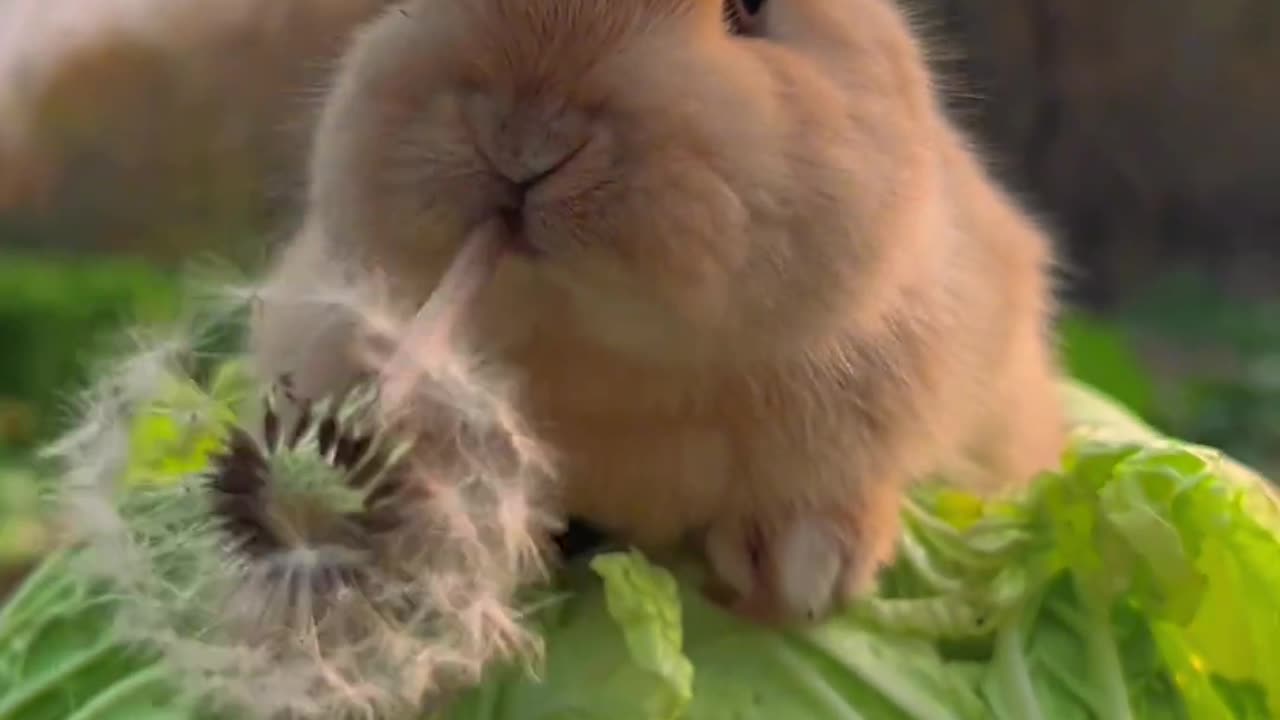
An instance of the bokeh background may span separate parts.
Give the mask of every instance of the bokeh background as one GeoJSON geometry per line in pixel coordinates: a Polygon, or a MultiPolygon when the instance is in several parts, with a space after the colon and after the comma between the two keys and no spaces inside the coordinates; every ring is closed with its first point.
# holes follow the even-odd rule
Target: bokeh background
{"type": "MultiPolygon", "coordinates": [[[[1224,449],[1280,478],[1280,211],[1280,4],[1274,0],[916,0],[913,9],[931,46],[958,119],[972,130],[999,173],[1057,234],[1069,265],[1068,312],[1061,328],[1070,370],[1108,391],[1167,432],[1224,449]]],[[[196,259],[218,256],[252,270],[288,232],[298,200],[302,154],[315,101],[349,32],[388,2],[375,0],[0,0],[0,549],[0,563],[36,542],[37,532],[21,522],[30,484],[23,481],[35,447],[55,433],[72,408],[68,401],[101,343],[125,324],[162,321],[174,312],[180,271],[196,259]]]]}

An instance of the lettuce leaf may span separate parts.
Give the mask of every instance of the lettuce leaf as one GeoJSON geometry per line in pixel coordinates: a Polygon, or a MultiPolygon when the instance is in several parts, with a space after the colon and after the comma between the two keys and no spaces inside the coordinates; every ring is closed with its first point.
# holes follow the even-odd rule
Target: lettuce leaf
{"type": "Polygon", "coordinates": [[[514,720],[624,718],[731,720],[786,718],[900,718],[912,720],[991,718],[1002,720],[1248,719],[1280,716],[1280,550],[1275,496],[1262,479],[1210,449],[1168,439],[1087,387],[1065,386],[1077,433],[1060,471],[1044,474],[1020,495],[990,499],[941,485],[918,487],[907,504],[900,558],[885,574],[877,593],[820,627],[783,631],[748,626],[708,603],[701,595],[699,567],[685,560],[661,568],[635,552],[610,553],[592,562],[597,574],[580,573],[565,588],[573,599],[547,629],[548,655],[545,679],[508,675],[491,680],[480,694],[506,699],[501,703],[462,702],[447,716],[455,720],[514,720]],[[678,580],[679,596],[651,590],[670,582],[631,583],[627,577],[657,578],[666,573],[678,580]],[[670,629],[657,633],[652,618],[683,618],[683,635],[670,629]],[[692,697],[685,702],[685,665],[672,657],[681,652],[693,669],[692,697]],[[572,713],[547,712],[556,699],[572,705],[572,713]],[[641,677],[654,684],[642,692],[641,677]]]}
{"type": "MultiPolygon", "coordinates": [[[[1262,478],[1216,451],[1166,438],[1088,387],[1064,386],[1076,433],[1061,466],[1013,496],[983,497],[940,484],[917,487],[906,502],[899,560],[884,573],[876,592],[821,626],[780,631],[749,625],[708,602],[701,591],[704,570],[693,558],[652,558],[614,547],[562,571],[534,617],[547,646],[544,661],[534,667],[499,667],[432,720],[774,720],[778,718],[925,720],[1250,720],[1280,717],[1280,501],[1262,478]]],[[[0,718],[193,717],[169,689],[182,684],[140,649],[125,650],[111,638],[111,590],[86,586],[69,573],[63,560],[52,557],[0,611],[0,718]]],[[[140,413],[134,429],[131,477],[138,484],[157,483],[201,468],[244,384],[233,368],[218,376],[211,390],[178,382],[160,402],[191,409],[189,426],[153,422],[157,414],[140,413]]]]}
{"type": "Polygon", "coordinates": [[[544,627],[549,643],[543,675],[539,678],[509,668],[451,707],[448,718],[556,720],[770,720],[781,717],[976,720],[985,717],[975,678],[946,667],[935,648],[919,639],[878,632],[853,619],[842,619],[807,632],[783,635],[744,623],[708,603],[698,590],[699,569],[687,563],[668,570],[633,551],[604,553],[589,562],[590,573],[579,571],[570,583],[576,590],[544,627]]]}
{"type": "Polygon", "coordinates": [[[681,605],[676,581],[669,573],[648,563],[637,553],[597,556],[590,568],[603,583],[591,582],[580,567],[572,584],[581,588],[563,598],[540,618],[543,635],[555,639],[546,660],[543,677],[532,677],[521,668],[507,668],[451,707],[448,717],[487,718],[520,717],[541,720],[675,720],[684,717],[693,694],[691,661],[683,653],[681,605]]]}

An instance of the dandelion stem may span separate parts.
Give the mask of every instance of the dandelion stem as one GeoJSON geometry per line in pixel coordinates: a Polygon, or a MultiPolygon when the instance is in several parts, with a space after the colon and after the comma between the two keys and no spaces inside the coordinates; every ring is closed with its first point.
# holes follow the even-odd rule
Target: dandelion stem
{"type": "Polygon", "coordinates": [[[93,720],[101,715],[103,711],[108,710],[134,693],[142,690],[167,678],[169,674],[168,670],[158,663],[137,672],[123,681],[118,682],[70,715],[64,720],[93,720]]]}
{"type": "Polygon", "coordinates": [[[386,382],[385,395],[392,408],[403,401],[423,370],[438,364],[440,355],[450,347],[454,326],[493,273],[502,253],[503,236],[496,224],[485,224],[469,234],[458,256],[449,266],[439,286],[410,323],[405,338],[383,373],[386,382]]]}
{"type": "Polygon", "coordinates": [[[22,626],[25,618],[19,613],[27,609],[28,604],[38,609],[48,603],[34,601],[42,594],[49,594],[62,585],[72,582],[65,577],[58,574],[65,570],[66,556],[61,553],[47,558],[40,563],[35,570],[24,579],[13,595],[0,605],[0,648],[8,645],[6,638],[17,628],[22,626]]]}
{"type": "Polygon", "coordinates": [[[98,643],[68,662],[25,684],[14,696],[0,701],[0,720],[12,720],[26,716],[20,710],[49,691],[58,689],[72,676],[119,647],[117,642],[113,638],[107,641],[98,643]]]}

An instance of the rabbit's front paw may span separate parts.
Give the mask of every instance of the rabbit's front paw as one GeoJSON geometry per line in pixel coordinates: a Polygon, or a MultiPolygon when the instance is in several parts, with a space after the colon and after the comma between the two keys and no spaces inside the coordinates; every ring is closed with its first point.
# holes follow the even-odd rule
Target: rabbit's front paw
{"type": "Polygon", "coordinates": [[[706,554],[716,583],[720,585],[720,598],[730,610],[756,621],[771,624],[821,621],[846,606],[851,599],[870,588],[879,569],[892,557],[898,518],[862,517],[849,511],[807,509],[725,519],[710,527],[706,541],[706,554]]]}

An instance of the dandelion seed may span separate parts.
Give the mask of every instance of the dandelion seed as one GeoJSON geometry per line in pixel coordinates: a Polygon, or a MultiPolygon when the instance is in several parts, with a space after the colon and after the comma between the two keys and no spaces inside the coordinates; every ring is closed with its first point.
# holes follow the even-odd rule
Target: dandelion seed
{"type": "MultiPolygon", "coordinates": [[[[117,633],[162,652],[192,701],[224,707],[243,717],[391,718],[420,716],[423,704],[447,698],[450,690],[475,681],[491,662],[536,657],[541,645],[524,624],[520,590],[545,577],[544,550],[555,519],[536,505],[546,495],[552,463],[512,408],[512,387],[456,349],[409,374],[409,403],[388,407],[372,382],[334,398],[298,398],[286,378],[274,379],[257,402],[229,410],[191,366],[200,356],[175,336],[143,347],[108,370],[87,394],[79,426],[49,450],[66,468],[63,499],[68,524],[84,547],[80,571],[113,584],[122,600],[117,633]],[[200,468],[169,477],[147,464],[135,430],[143,419],[199,445],[211,437],[214,450],[200,468]]],[[[408,321],[369,302],[367,291],[333,291],[363,323],[373,347],[389,348],[408,321]]]]}

